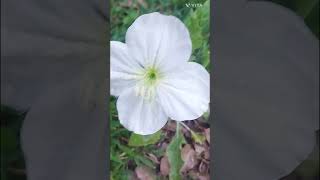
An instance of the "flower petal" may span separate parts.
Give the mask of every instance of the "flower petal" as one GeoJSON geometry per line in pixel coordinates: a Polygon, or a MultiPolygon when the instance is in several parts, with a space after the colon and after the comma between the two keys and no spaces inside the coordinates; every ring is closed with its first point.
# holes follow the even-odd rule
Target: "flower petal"
{"type": "Polygon", "coordinates": [[[131,87],[134,83],[137,76],[137,74],[141,69],[137,62],[133,59],[129,57],[126,44],[116,41],[111,41],[110,56],[110,88],[111,94],[115,96],[119,96],[121,92],[127,88],[131,87]]]}
{"type": "Polygon", "coordinates": [[[131,55],[144,66],[152,65],[157,64],[160,66],[165,66],[162,68],[169,69],[173,68],[181,63],[186,62],[189,60],[192,50],[192,46],[190,36],[187,28],[180,20],[173,16],[161,15],[163,14],[157,13],[152,13],[143,15],[137,18],[133,24],[128,28],[126,35],[126,43],[128,46],[130,55],[131,55]]]}
{"type": "Polygon", "coordinates": [[[168,118],[161,107],[156,100],[152,101],[145,99],[140,96],[136,96],[134,87],[123,92],[119,97],[117,101],[117,107],[119,119],[121,124],[126,128],[132,131],[137,134],[145,135],[152,134],[156,132],[162,128],[167,122],[168,118]]]}
{"type": "Polygon", "coordinates": [[[191,120],[195,119],[199,117],[208,110],[209,103],[210,99],[209,74],[200,64],[189,62],[182,66],[177,71],[172,73],[167,76],[163,83],[160,84],[158,90],[158,99],[167,115],[172,119],[180,121],[187,120],[191,120]]]}

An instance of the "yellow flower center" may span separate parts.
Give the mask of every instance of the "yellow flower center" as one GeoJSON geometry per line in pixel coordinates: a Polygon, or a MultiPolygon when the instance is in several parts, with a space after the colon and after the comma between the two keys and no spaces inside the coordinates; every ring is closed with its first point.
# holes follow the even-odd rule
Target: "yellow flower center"
{"type": "Polygon", "coordinates": [[[152,100],[155,97],[156,93],[156,88],[158,83],[162,76],[159,70],[154,67],[148,67],[146,68],[145,69],[143,73],[142,79],[143,80],[139,82],[136,87],[136,94],[148,100],[152,100]]]}
{"type": "Polygon", "coordinates": [[[156,70],[158,69],[156,69],[152,67],[153,68],[147,68],[144,78],[144,79],[148,86],[156,84],[157,80],[158,80],[160,75],[158,71],[156,70]]]}

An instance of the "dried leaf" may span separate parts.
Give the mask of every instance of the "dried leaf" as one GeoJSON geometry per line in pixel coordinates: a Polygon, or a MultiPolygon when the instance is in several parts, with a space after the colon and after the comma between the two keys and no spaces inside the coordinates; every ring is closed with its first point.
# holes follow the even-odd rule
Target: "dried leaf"
{"type": "Polygon", "coordinates": [[[135,171],[136,175],[139,180],[154,180],[156,179],[156,175],[154,171],[152,169],[145,166],[140,166],[136,168],[135,171]]]}
{"type": "Polygon", "coordinates": [[[199,156],[207,149],[203,146],[198,144],[194,144],[195,150],[197,155],[199,156]]]}
{"type": "Polygon", "coordinates": [[[182,167],[181,172],[185,172],[195,167],[198,163],[198,161],[196,157],[196,153],[194,149],[191,147],[192,146],[188,144],[184,146],[181,152],[181,156],[184,162],[183,166],[182,167]]]}
{"type": "Polygon", "coordinates": [[[209,170],[209,168],[208,164],[207,164],[203,161],[202,161],[199,166],[199,172],[202,174],[207,174],[209,170]]]}
{"type": "Polygon", "coordinates": [[[176,130],[176,123],[173,123],[175,122],[171,120],[169,121],[168,121],[167,125],[164,127],[169,131],[175,132],[176,130]]]}
{"type": "Polygon", "coordinates": [[[208,129],[205,129],[205,136],[208,142],[210,143],[210,128],[206,128],[208,129]]]}
{"type": "Polygon", "coordinates": [[[206,149],[206,151],[204,151],[204,158],[208,160],[210,160],[210,154],[209,149],[206,149]]]}
{"type": "Polygon", "coordinates": [[[210,178],[209,174],[205,174],[207,175],[199,175],[198,178],[200,180],[210,180],[210,178]]]}
{"type": "Polygon", "coordinates": [[[168,160],[167,156],[166,156],[162,157],[162,158],[160,162],[160,170],[161,174],[165,176],[169,175],[170,169],[169,161],[168,160]]]}
{"type": "Polygon", "coordinates": [[[144,7],[145,8],[149,7],[148,6],[146,2],[144,1],[146,0],[137,0],[138,4],[144,7]]]}

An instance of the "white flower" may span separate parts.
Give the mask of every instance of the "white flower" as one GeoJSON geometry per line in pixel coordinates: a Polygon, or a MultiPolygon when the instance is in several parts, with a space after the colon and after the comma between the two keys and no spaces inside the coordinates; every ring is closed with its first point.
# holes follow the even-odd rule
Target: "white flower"
{"type": "Polygon", "coordinates": [[[166,123],[168,118],[179,121],[196,119],[208,110],[209,100],[209,73],[200,65],[193,62],[188,62],[192,51],[192,46],[190,36],[188,31],[184,24],[177,18],[173,16],[167,16],[156,12],[143,15],[137,18],[127,31],[126,36],[126,43],[111,41],[111,94],[118,97],[117,104],[118,116],[122,125],[135,133],[145,135],[154,133],[161,129],[166,123]]]}

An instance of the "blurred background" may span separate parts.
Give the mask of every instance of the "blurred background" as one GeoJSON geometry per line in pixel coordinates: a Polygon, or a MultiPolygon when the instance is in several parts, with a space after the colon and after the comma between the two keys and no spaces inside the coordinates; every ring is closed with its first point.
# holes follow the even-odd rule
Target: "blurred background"
{"type": "MultiPolygon", "coordinates": [[[[116,110],[114,105],[115,99],[111,98],[110,102],[111,138],[112,140],[110,149],[111,155],[111,176],[114,180],[133,178],[137,167],[144,167],[137,170],[145,174],[166,173],[166,166],[161,167],[161,161],[163,161],[164,149],[170,142],[175,130],[175,123],[169,123],[164,129],[164,133],[159,133],[145,140],[139,140],[139,137],[131,137],[131,133],[121,127],[117,119],[116,110]],[[136,149],[131,147],[136,145],[136,149]],[[155,150],[154,146],[159,147],[155,150]],[[132,141],[129,147],[130,140],[132,141]]],[[[192,39],[194,46],[192,60],[202,64],[210,70],[208,34],[209,30],[208,21],[208,11],[202,10],[197,12],[196,8],[186,8],[184,0],[111,0],[111,39],[123,42],[125,33],[128,27],[138,15],[154,11],[159,11],[176,16],[185,22],[193,36],[192,39]],[[193,21],[197,18],[197,22],[193,21]]],[[[2,105],[0,114],[1,122],[1,180],[25,180],[26,178],[24,159],[19,142],[20,138],[20,129],[26,112],[16,110],[10,107],[2,105]]],[[[319,38],[319,0],[270,0],[291,9],[304,19],[306,24],[315,35],[319,38]]],[[[293,172],[281,180],[312,180],[319,179],[319,131],[318,134],[317,146],[307,159],[293,172]]],[[[191,144],[193,148],[197,142],[203,142],[207,144],[200,147],[208,148],[209,142],[206,136],[206,129],[210,129],[207,117],[203,117],[194,122],[186,124],[195,131],[199,136],[193,137],[187,130],[181,129],[186,140],[185,144],[191,144]]],[[[198,171],[203,171],[208,173],[209,169],[204,165],[199,169],[200,164],[197,164],[198,171]]],[[[191,3],[199,3],[203,4],[206,1],[190,0],[191,3]]],[[[207,160],[206,157],[201,157],[200,163],[207,160]]],[[[186,148],[187,154],[191,151],[186,148]]],[[[207,148],[204,152],[208,152],[207,148]]]]}

